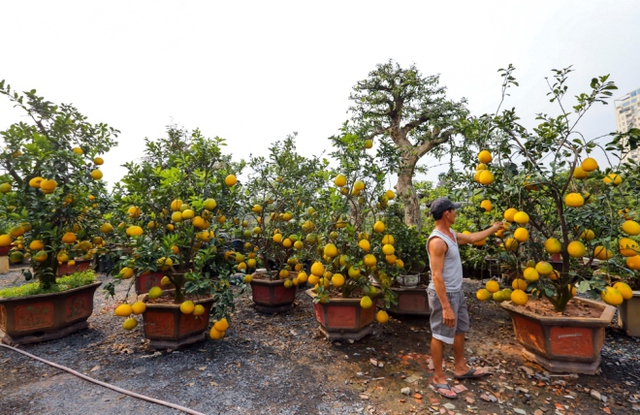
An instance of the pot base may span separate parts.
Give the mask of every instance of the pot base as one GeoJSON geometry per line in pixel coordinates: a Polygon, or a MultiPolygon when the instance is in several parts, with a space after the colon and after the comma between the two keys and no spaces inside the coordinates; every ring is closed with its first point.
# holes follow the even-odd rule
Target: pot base
{"type": "Polygon", "coordinates": [[[272,306],[259,304],[255,304],[255,310],[261,313],[266,314],[272,314],[276,313],[285,312],[293,309],[293,304],[276,305],[272,306]]]}
{"type": "Polygon", "coordinates": [[[548,371],[556,373],[576,373],[589,375],[593,375],[597,374],[601,362],[601,358],[599,355],[594,362],[577,362],[554,360],[549,359],[541,355],[535,354],[523,348],[523,357],[529,361],[539,365],[548,371]]]}
{"type": "Polygon", "coordinates": [[[319,329],[321,333],[325,336],[327,340],[332,341],[337,341],[352,340],[357,341],[368,335],[372,332],[372,326],[367,326],[355,332],[334,331],[330,331],[321,326],[320,325],[319,329]]]}
{"type": "Polygon", "coordinates": [[[82,321],[60,329],[54,332],[49,332],[35,333],[15,338],[12,337],[6,334],[0,339],[0,342],[12,346],[28,344],[58,339],[81,330],[83,330],[89,327],[88,321],[82,321]]]}
{"type": "Polygon", "coordinates": [[[175,340],[150,339],[148,344],[148,348],[154,350],[165,350],[169,349],[174,350],[178,349],[197,343],[201,342],[206,340],[207,332],[203,333],[197,333],[193,335],[188,337],[175,340]]]}

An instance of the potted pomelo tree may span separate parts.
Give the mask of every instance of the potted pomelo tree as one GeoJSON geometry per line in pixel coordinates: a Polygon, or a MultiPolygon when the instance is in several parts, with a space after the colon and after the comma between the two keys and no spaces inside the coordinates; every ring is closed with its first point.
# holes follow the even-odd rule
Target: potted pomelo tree
{"type": "MultiPolygon", "coordinates": [[[[473,174],[476,184],[474,190],[503,212],[508,225],[500,234],[503,250],[512,257],[516,278],[513,291],[492,296],[499,300],[509,300],[501,304],[511,314],[518,339],[525,348],[528,357],[550,370],[595,374],[600,362],[600,352],[604,339],[604,329],[611,321],[616,306],[631,294],[629,287],[620,283],[613,287],[609,271],[625,272],[612,261],[613,256],[637,254],[637,244],[620,233],[621,216],[616,212],[622,208],[629,190],[615,163],[604,169],[591,155],[599,153],[611,158],[613,149],[620,154],[620,140],[614,140],[604,148],[600,142],[609,135],[588,139],[578,132],[576,125],[593,105],[605,102],[616,86],[605,76],[592,79],[589,92],[577,95],[569,110],[566,83],[571,68],[561,70],[555,70],[550,89],[551,102],[558,104],[560,112],[557,116],[538,115],[539,124],[531,131],[520,124],[514,110],[506,110],[494,116],[485,115],[467,124],[468,137],[474,139],[478,149],[478,163],[473,174]],[[589,295],[602,298],[606,304],[582,298],[589,295]],[[578,318],[566,316],[576,307],[578,318]],[[600,270],[596,271],[593,266],[595,260],[600,260],[600,270]],[[549,262],[559,258],[556,270],[549,262]],[[539,316],[546,304],[549,311],[539,316]]],[[[509,86],[516,85],[512,66],[503,71],[503,95],[509,86]]],[[[481,289],[477,298],[486,299],[490,296],[481,289]]],[[[487,288],[495,293],[497,284],[492,283],[487,288]]]]}
{"type": "MultiPolygon", "coordinates": [[[[116,189],[117,198],[120,202],[124,220],[121,227],[126,235],[121,258],[114,271],[117,281],[130,279],[134,285],[138,280],[137,292],[147,292],[145,305],[126,299],[115,311],[118,316],[127,317],[123,325],[125,329],[132,329],[138,324],[134,314],[143,314],[145,335],[149,340],[149,347],[157,349],[182,347],[203,340],[211,317],[228,325],[227,319],[234,306],[234,294],[230,283],[234,264],[228,254],[230,238],[239,222],[235,216],[240,206],[236,201],[240,190],[233,173],[241,171],[242,165],[231,161],[231,157],[222,153],[223,139],[217,137],[213,139],[206,138],[197,129],[190,133],[177,127],[169,127],[167,137],[146,142],[145,156],[140,163],[127,163],[128,172],[116,189]]],[[[211,338],[221,339],[225,332],[214,328],[210,333],[211,338]]]]}
{"type": "MultiPolygon", "coordinates": [[[[379,298],[383,307],[387,308],[396,302],[396,298],[390,287],[402,266],[402,260],[395,255],[394,241],[386,230],[386,212],[393,192],[385,189],[385,178],[388,168],[371,154],[370,147],[364,138],[351,132],[346,125],[342,134],[331,138],[334,149],[332,155],[340,164],[333,174],[333,182],[319,191],[317,208],[320,213],[317,226],[320,231],[320,240],[310,268],[309,284],[314,287],[306,292],[313,297],[315,313],[322,331],[329,340],[350,339],[357,340],[372,332],[371,324],[376,316],[376,303],[379,298]]],[[[380,310],[377,315],[379,322],[385,322],[389,319],[386,311],[380,310]]]]}
{"type": "Polygon", "coordinates": [[[306,157],[298,154],[295,143],[296,135],[294,134],[270,146],[268,157],[252,157],[249,163],[251,170],[247,184],[248,191],[246,229],[241,236],[245,239],[246,258],[239,256],[243,266],[249,274],[246,280],[251,283],[252,297],[257,311],[268,313],[280,312],[292,309],[296,298],[297,287],[306,283],[308,270],[305,266],[311,253],[315,252],[318,243],[315,223],[319,215],[314,206],[317,196],[317,189],[322,186],[328,175],[325,162],[316,157],[306,157]]]}
{"type": "Polygon", "coordinates": [[[67,253],[77,248],[88,251],[94,248],[89,232],[91,223],[99,214],[88,201],[88,196],[95,193],[102,175],[99,156],[114,146],[118,131],[104,124],[91,124],[73,105],[63,104],[57,105],[37,95],[35,90],[19,93],[12,90],[3,80],[0,84],[0,93],[27,114],[27,120],[16,123],[1,133],[4,143],[0,156],[0,164],[10,179],[4,186],[5,192],[0,195],[15,224],[1,239],[18,238],[31,258],[31,268],[22,271],[26,279],[38,281],[17,291],[31,295],[18,299],[0,299],[1,314],[5,315],[1,328],[5,333],[4,342],[21,344],[56,338],[87,327],[87,319],[93,310],[93,294],[100,284],[90,272],[61,280],[57,278],[59,266],[74,259],[67,253]],[[71,279],[75,288],[68,290],[71,279]]]}

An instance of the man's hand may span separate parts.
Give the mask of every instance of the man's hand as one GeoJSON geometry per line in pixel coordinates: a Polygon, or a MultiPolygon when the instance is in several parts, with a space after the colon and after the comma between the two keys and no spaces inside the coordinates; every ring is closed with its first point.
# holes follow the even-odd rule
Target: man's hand
{"type": "Polygon", "coordinates": [[[456,318],[454,313],[451,307],[443,307],[443,313],[442,311],[443,318],[443,322],[446,326],[450,327],[454,327],[456,322],[456,318]]]}
{"type": "Polygon", "coordinates": [[[496,221],[492,226],[492,230],[493,228],[496,232],[497,231],[502,228],[503,228],[504,224],[502,221],[496,221]]]}

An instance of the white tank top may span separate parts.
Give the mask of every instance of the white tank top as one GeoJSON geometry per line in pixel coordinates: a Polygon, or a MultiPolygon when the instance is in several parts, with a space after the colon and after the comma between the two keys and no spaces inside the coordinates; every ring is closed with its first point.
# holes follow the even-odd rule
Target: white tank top
{"type": "MultiPolygon", "coordinates": [[[[447,235],[435,229],[434,228],[427,241],[427,253],[429,241],[434,237],[437,237],[443,240],[447,245],[447,251],[445,255],[442,275],[447,293],[448,292],[458,292],[462,290],[463,274],[462,265],[455,231],[450,229],[454,239],[453,240],[447,235]]],[[[428,289],[434,290],[435,288],[432,278],[429,284],[428,289]]],[[[430,260],[429,258],[431,268],[431,257],[430,260]]]]}

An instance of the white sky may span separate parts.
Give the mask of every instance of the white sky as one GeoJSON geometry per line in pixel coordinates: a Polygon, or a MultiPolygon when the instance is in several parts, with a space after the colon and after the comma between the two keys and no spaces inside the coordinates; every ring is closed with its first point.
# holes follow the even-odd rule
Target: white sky
{"type": "MultiPolygon", "coordinates": [[[[526,125],[534,125],[534,113],[556,111],[547,103],[545,77],[554,69],[574,64],[570,95],[587,91],[590,78],[609,73],[620,89],[614,98],[640,87],[640,2],[634,0],[518,1],[294,1],[24,1],[0,0],[0,76],[19,91],[34,89],[48,100],[73,104],[93,122],[104,122],[120,130],[119,146],[105,156],[104,178],[113,184],[126,172],[120,165],[142,156],[144,137],[156,138],[164,134],[165,126],[174,122],[189,129],[200,128],[207,137],[219,136],[228,139],[227,151],[237,160],[253,155],[266,155],[269,144],[298,131],[298,151],[307,156],[331,151],[327,137],[336,133],[347,118],[348,98],[353,86],[379,64],[394,59],[405,67],[414,62],[424,75],[439,74],[451,100],[467,96],[472,113],[494,112],[501,96],[498,69],[512,63],[521,86],[512,92],[508,107],[515,106],[526,125]]],[[[612,104],[595,108],[580,129],[588,138],[615,131],[615,116],[612,104]]],[[[0,101],[0,129],[4,129],[22,116],[4,100],[0,101]]],[[[442,166],[433,168],[422,179],[436,181],[442,166]]],[[[423,164],[436,165],[435,160],[425,159],[423,164]]]]}

